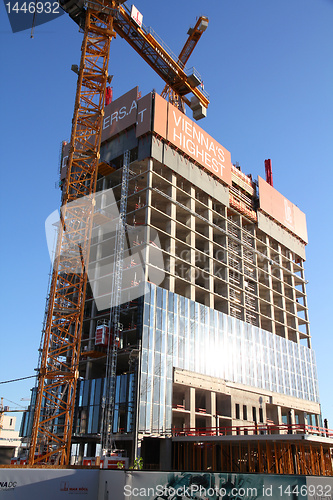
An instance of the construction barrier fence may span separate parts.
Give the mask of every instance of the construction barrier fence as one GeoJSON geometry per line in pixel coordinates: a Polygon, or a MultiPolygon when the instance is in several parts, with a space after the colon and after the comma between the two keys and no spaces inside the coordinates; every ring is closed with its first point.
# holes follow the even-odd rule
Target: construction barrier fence
{"type": "Polygon", "coordinates": [[[80,498],[86,500],[131,500],[138,499],[161,500],[192,499],[221,500],[225,499],[234,500],[250,500],[268,498],[275,500],[287,498],[299,498],[312,500],[320,498],[333,499],[333,478],[294,475],[251,474],[196,472],[159,472],[87,469],[65,469],[37,468],[29,469],[9,468],[1,467],[0,472],[0,498],[11,498],[16,500],[37,499],[59,500],[80,498]]]}

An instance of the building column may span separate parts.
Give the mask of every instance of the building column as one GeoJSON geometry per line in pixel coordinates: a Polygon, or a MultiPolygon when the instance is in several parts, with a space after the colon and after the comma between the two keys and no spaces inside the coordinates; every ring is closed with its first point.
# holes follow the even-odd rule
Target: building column
{"type": "MultiPolygon", "coordinates": [[[[169,291],[174,293],[175,289],[175,266],[176,244],[176,203],[170,203],[170,218],[167,230],[170,236],[169,241],[169,247],[166,249],[169,253],[169,271],[170,275],[169,282],[169,291]]],[[[177,186],[176,188],[177,179],[176,174],[172,173],[171,176],[171,180],[170,197],[176,201],[177,186]]]]}
{"type": "Polygon", "coordinates": [[[273,289],[272,268],[272,261],[274,264],[274,262],[271,258],[271,253],[269,243],[269,239],[266,235],[266,242],[268,254],[268,275],[269,297],[269,301],[270,305],[269,306],[271,321],[271,329],[272,333],[276,334],[275,323],[275,315],[274,306],[273,289]]]}
{"type": "Polygon", "coordinates": [[[149,158],[148,163],[147,181],[146,202],[146,207],[145,222],[145,248],[143,258],[144,266],[145,264],[144,271],[144,280],[146,283],[149,279],[149,265],[148,267],[149,259],[149,253],[150,231],[151,217],[152,195],[153,173],[153,160],[149,158]]]}
{"type": "Polygon", "coordinates": [[[307,425],[307,413],[305,412],[300,412],[299,417],[299,421],[300,425],[307,425]]]}
{"type": "Polygon", "coordinates": [[[278,277],[280,279],[281,283],[281,304],[283,311],[282,316],[283,314],[283,321],[284,327],[283,325],[284,338],[288,339],[287,319],[286,308],[286,302],[284,285],[282,269],[283,262],[282,259],[281,245],[279,243],[278,246],[278,265],[279,267],[277,271],[278,277]]]}
{"type": "Polygon", "coordinates": [[[139,459],[142,455],[142,451],[141,453],[142,447],[142,438],[140,438],[139,435],[135,441],[134,458],[138,457],[139,459]]]}
{"type": "Polygon", "coordinates": [[[207,401],[208,404],[207,409],[211,415],[210,420],[210,426],[211,428],[215,428],[216,426],[216,393],[212,391],[208,395],[209,401],[207,401]]]}
{"type": "Polygon", "coordinates": [[[277,414],[277,423],[278,425],[282,425],[283,424],[282,417],[282,411],[281,406],[276,406],[277,414]]]}
{"type": "MultiPolygon", "coordinates": [[[[90,322],[89,323],[89,338],[87,350],[92,351],[94,347],[95,343],[94,341],[96,333],[96,320],[91,319],[96,316],[97,310],[95,301],[93,301],[92,305],[90,322]]],[[[89,357],[88,359],[87,357],[87,361],[85,373],[85,379],[89,379],[90,377],[90,372],[92,368],[92,362],[89,357]]]]}
{"type": "Polygon", "coordinates": [[[306,290],[306,283],[304,269],[303,264],[303,260],[300,265],[301,265],[302,269],[301,270],[301,277],[303,281],[302,286],[303,299],[304,311],[304,316],[306,323],[306,333],[308,337],[307,340],[307,345],[311,350],[311,343],[310,328],[309,319],[308,308],[306,290]]]}
{"type": "MultiPolygon", "coordinates": [[[[209,240],[208,245],[208,259],[209,265],[208,263],[209,281],[209,304],[208,304],[210,308],[214,308],[214,274],[213,251],[213,228],[211,224],[209,224],[207,230],[208,228],[208,236],[209,240]]],[[[208,218],[209,222],[213,223],[212,201],[211,197],[208,197],[208,218]]]]}
{"type": "Polygon", "coordinates": [[[169,437],[164,439],[160,439],[160,468],[163,470],[171,470],[172,468],[172,441],[169,437]]]}
{"type": "Polygon", "coordinates": [[[194,428],[196,427],[195,410],[195,389],[194,387],[190,387],[190,428],[194,428]]]}
{"type": "MultiPolygon", "coordinates": [[[[190,213],[188,218],[187,225],[190,231],[189,237],[186,242],[190,245],[190,281],[191,281],[189,298],[192,300],[196,300],[195,293],[195,288],[196,290],[195,281],[196,270],[195,265],[196,265],[195,256],[195,240],[196,236],[195,231],[195,216],[190,213]]],[[[190,197],[186,205],[195,213],[195,187],[191,185],[190,192],[190,197]]]]}
{"type": "MultiPolygon", "coordinates": [[[[288,421],[289,419],[288,425],[294,426],[295,424],[295,413],[294,409],[290,409],[288,413],[289,417],[288,421]]],[[[291,428],[289,431],[289,433],[293,434],[297,432],[296,431],[295,428],[291,428]]]]}
{"type": "MultiPolygon", "coordinates": [[[[297,302],[296,287],[295,278],[293,272],[293,270],[291,270],[290,278],[292,291],[292,298],[293,302],[291,307],[291,311],[293,315],[294,322],[294,326],[296,331],[294,335],[297,338],[291,339],[297,342],[298,344],[300,343],[299,326],[298,319],[297,302]]],[[[289,260],[292,260],[292,255],[290,251],[288,251],[288,256],[289,260]]]]}
{"type": "Polygon", "coordinates": [[[78,465],[82,465],[84,455],[85,455],[84,451],[85,445],[84,443],[80,443],[79,446],[78,458],[77,463],[78,465]]]}

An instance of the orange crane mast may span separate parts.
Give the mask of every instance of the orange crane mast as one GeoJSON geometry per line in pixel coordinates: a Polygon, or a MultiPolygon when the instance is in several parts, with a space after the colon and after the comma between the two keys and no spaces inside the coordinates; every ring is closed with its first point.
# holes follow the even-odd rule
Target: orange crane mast
{"type": "Polygon", "coordinates": [[[106,87],[109,81],[108,68],[111,40],[118,32],[161,77],[172,90],[183,99],[192,94],[191,107],[196,110],[200,107],[203,111],[198,117],[204,116],[209,103],[208,95],[200,87],[200,80],[195,75],[186,73],[181,57],[175,59],[151,31],[138,24],[131,16],[123,0],[69,0],[61,2],[62,6],[84,31],[75,102],[66,178],[63,193],[56,253],[46,308],[46,318],[39,369],[34,421],[29,454],[29,464],[68,465],[70,461],[71,443],[80,352],[82,328],[87,281],[86,270],[89,262],[90,240],[93,223],[96,185],[100,164],[100,149],[106,87]]]}
{"type": "Polygon", "coordinates": [[[47,315],[40,367],[33,428],[30,447],[29,464],[48,463],[64,465],[69,463],[81,340],[82,326],[87,279],[85,269],[89,260],[89,243],[92,227],[94,200],[98,170],[105,90],[108,79],[108,66],[111,40],[115,35],[113,28],[113,15],[112,8],[118,7],[118,2],[114,0],[106,4],[94,0],[93,7],[88,9],[85,16],[85,24],[77,86],[67,174],[63,194],[57,248],[47,306],[47,315]]]}

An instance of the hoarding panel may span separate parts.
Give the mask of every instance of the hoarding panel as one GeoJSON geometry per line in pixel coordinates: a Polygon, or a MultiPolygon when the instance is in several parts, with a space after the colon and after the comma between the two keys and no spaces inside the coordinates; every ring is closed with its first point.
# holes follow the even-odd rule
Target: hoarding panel
{"type": "Polygon", "coordinates": [[[98,494],[99,480],[99,470],[42,469],[31,469],[5,468],[0,470],[0,498],[6,497],[17,500],[38,499],[56,500],[80,498],[87,500],[96,500],[98,494]]]}
{"type": "Polygon", "coordinates": [[[206,169],[229,185],[231,185],[231,156],[229,152],[202,129],[174,106],[169,103],[168,111],[167,140],[185,153],[201,165],[206,169]]]}
{"type": "Polygon", "coordinates": [[[139,137],[147,132],[151,131],[151,122],[152,100],[152,94],[150,93],[138,100],[137,120],[136,121],[136,137],[139,137]]]}
{"type": "Polygon", "coordinates": [[[297,207],[263,179],[259,176],[258,178],[259,182],[259,195],[260,209],[265,212],[276,220],[307,243],[307,231],[305,214],[298,209],[297,207]]]}
{"type": "Polygon", "coordinates": [[[226,498],[235,498],[245,500],[253,500],[257,498],[269,498],[273,500],[278,500],[286,498],[299,498],[311,500],[328,499],[333,499],[333,477],[272,474],[231,473],[191,472],[164,472],[94,470],[60,469],[9,469],[5,468],[0,470],[0,496],[17,500],[36,499],[43,499],[54,500],[82,498],[86,500],[133,500],[139,498],[153,500],[164,499],[185,498],[189,500],[203,498],[210,500],[226,498]]]}
{"type": "Polygon", "coordinates": [[[133,471],[124,488],[125,497],[131,500],[142,497],[149,500],[172,499],[179,498],[191,500],[201,499],[210,500],[224,499],[251,500],[266,498],[277,500],[296,497],[293,492],[300,492],[297,498],[306,499],[306,476],[286,475],[229,473],[191,472],[137,472],[133,471]]]}
{"type": "Polygon", "coordinates": [[[333,477],[313,476],[306,476],[307,494],[307,499],[310,500],[320,500],[318,499],[333,500],[333,477]]]}
{"type": "Polygon", "coordinates": [[[98,498],[96,495],[95,500],[129,500],[129,497],[125,496],[125,484],[130,480],[131,474],[126,472],[122,470],[103,470],[103,469],[99,471],[99,481],[98,498]]]}
{"type": "Polygon", "coordinates": [[[102,142],[106,140],[125,129],[136,123],[137,115],[138,86],[137,86],[105,107],[102,129],[102,142]]]}
{"type": "Polygon", "coordinates": [[[167,122],[168,104],[166,100],[159,95],[155,93],[154,99],[155,103],[154,118],[154,122],[153,127],[155,132],[161,136],[166,139],[167,137],[167,122]]]}
{"type": "Polygon", "coordinates": [[[154,120],[153,127],[151,127],[152,103],[153,94],[148,94],[138,101],[138,87],[134,88],[105,107],[102,134],[102,142],[108,139],[136,123],[136,138],[152,130],[181,150],[208,171],[224,181],[227,185],[231,185],[231,153],[215,140],[193,121],[159,95],[154,94],[154,120]]]}
{"type": "Polygon", "coordinates": [[[297,229],[301,234],[300,235],[302,239],[306,242],[308,242],[307,228],[306,223],[306,217],[304,213],[296,206],[294,204],[294,215],[295,225],[297,229]]]}

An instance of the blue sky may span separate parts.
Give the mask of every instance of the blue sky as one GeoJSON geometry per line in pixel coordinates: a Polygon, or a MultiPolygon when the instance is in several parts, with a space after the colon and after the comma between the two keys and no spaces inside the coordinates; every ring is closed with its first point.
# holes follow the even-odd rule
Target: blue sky
{"type": "MultiPolygon", "coordinates": [[[[196,15],[209,16],[209,26],[189,61],[202,75],[211,100],[206,119],[199,124],[231,153],[232,163],[239,162],[244,172],[264,176],[264,159],[272,158],[274,187],[306,213],[309,237],[306,266],[307,289],[313,347],[316,352],[323,417],[333,426],[332,377],[333,330],[330,315],[333,275],[331,260],[333,240],[331,227],[332,199],[331,189],[333,118],[333,0],[208,0],[204,2],[196,0],[157,2],[150,0],[137,0],[135,5],[143,13],[145,26],[151,26],[176,54],[183,46],[189,26],[195,24],[196,15]]],[[[77,77],[70,71],[71,65],[79,63],[82,36],[73,22],[65,15],[35,29],[34,39],[30,39],[30,30],[13,34],[2,4],[0,21],[1,65],[1,150],[2,172],[1,218],[3,242],[1,247],[2,309],[0,363],[0,381],[33,375],[37,361],[50,265],[44,233],[44,223],[47,216],[59,206],[60,193],[57,188],[60,145],[62,140],[69,139],[77,77]]],[[[165,85],[123,39],[112,40],[109,71],[114,76],[113,87],[115,99],[138,84],[143,96],[155,88],[159,93],[165,85]]],[[[0,386],[0,396],[19,404],[28,404],[19,400],[30,396],[33,379],[0,386]]]]}

